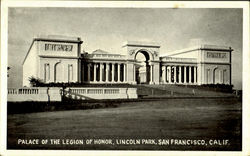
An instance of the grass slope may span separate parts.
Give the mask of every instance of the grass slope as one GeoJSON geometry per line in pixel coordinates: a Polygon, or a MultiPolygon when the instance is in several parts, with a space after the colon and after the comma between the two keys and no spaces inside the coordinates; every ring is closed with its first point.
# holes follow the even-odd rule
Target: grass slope
{"type": "Polygon", "coordinates": [[[89,149],[93,150],[97,149],[101,150],[108,149],[143,150],[241,150],[241,103],[234,98],[223,98],[219,99],[167,99],[159,101],[149,101],[122,103],[116,108],[109,108],[82,110],[47,112],[20,114],[9,114],[7,126],[8,135],[7,143],[8,149],[79,149],[84,150],[89,149]],[[110,145],[100,145],[96,144],[86,145],[53,145],[49,144],[45,145],[17,145],[17,139],[29,139],[27,138],[50,139],[94,139],[92,138],[110,139],[114,142],[118,139],[172,139],[203,139],[207,141],[210,139],[229,139],[229,145],[223,146],[218,145],[200,146],[193,146],[171,145],[166,146],[154,145],[120,145],[116,144],[110,145]]]}

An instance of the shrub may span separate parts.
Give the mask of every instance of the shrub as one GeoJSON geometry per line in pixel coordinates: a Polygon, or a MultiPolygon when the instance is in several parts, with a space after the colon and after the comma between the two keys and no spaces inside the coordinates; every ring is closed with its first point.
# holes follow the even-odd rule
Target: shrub
{"type": "Polygon", "coordinates": [[[43,84],[44,84],[42,80],[38,78],[36,78],[32,76],[33,77],[29,77],[29,81],[31,86],[34,87],[38,87],[42,85],[43,84]]]}

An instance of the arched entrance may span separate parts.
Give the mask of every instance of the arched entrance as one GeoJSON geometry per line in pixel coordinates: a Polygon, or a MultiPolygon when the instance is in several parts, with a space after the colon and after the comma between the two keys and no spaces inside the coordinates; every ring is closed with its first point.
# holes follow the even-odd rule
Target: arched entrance
{"type": "Polygon", "coordinates": [[[127,41],[123,47],[124,50],[127,51],[127,62],[126,66],[127,78],[127,82],[131,84],[141,83],[158,84],[159,84],[160,80],[160,69],[159,48],[160,48],[159,44],[152,42],[145,42],[131,41],[127,41]],[[138,60],[139,56],[140,57],[142,58],[138,60]],[[142,77],[143,73],[145,73],[144,76],[143,75],[142,77]],[[140,67],[144,67],[144,69],[142,68],[140,67]]]}
{"type": "Polygon", "coordinates": [[[62,64],[63,63],[59,62],[55,64],[54,77],[54,82],[62,82],[63,80],[63,69],[62,64]]]}
{"type": "Polygon", "coordinates": [[[150,67],[149,63],[150,57],[148,52],[143,50],[139,51],[135,54],[135,61],[136,83],[139,84],[149,84],[150,80],[150,67]]]}
{"type": "Polygon", "coordinates": [[[226,70],[222,70],[224,69],[218,68],[217,67],[214,69],[213,76],[213,84],[225,84],[226,80],[225,81],[226,70]]]}

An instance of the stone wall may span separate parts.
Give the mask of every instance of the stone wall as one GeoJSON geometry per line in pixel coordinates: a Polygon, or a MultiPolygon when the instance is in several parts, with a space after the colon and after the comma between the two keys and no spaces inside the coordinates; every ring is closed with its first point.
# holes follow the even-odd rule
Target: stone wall
{"type": "Polygon", "coordinates": [[[61,88],[55,87],[49,87],[51,88],[45,87],[31,87],[29,88],[24,88],[12,89],[8,89],[7,101],[11,102],[11,101],[15,102],[13,101],[60,101],[62,100],[61,93],[61,88]]]}
{"type": "Polygon", "coordinates": [[[67,88],[66,91],[67,92],[66,95],[67,97],[71,96],[71,98],[76,99],[134,99],[138,98],[137,92],[137,88],[87,88],[74,87],[70,88],[67,88]]]}
{"type": "MultiPolygon", "coordinates": [[[[95,99],[134,99],[138,98],[137,92],[137,88],[86,88],[74,87],[72,88],[66,88],[64,92],[64,96],[74,99],[80,99],[84,100],[95,99]]],[[[30,88],[8,89],[8,92],[7,101],[11,102],[24,101],[62,101],[62,88],[58,87],[32,87],[30,88]]]]}

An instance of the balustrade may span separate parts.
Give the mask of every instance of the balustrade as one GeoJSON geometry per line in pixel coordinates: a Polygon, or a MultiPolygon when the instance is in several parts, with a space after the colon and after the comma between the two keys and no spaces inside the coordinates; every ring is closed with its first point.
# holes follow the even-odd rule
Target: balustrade
{"type": "Polygon", "coordinates": [[[114,89],[112,88],[108,89],[110,88],[96,89],[90,89],[92,88],[87,89],[83,89],[73,88],[73,89],[71,88],[69,89],[68,89],[67,93],[82,94],[118,94],[120,93],[120,89],[114,89]]]}
{"type": "Polygon", "coordinates": [[[8,94],[39,94],[39,89],[25,89],[21,88],[23,89],[8,89],[8,94]]]}

